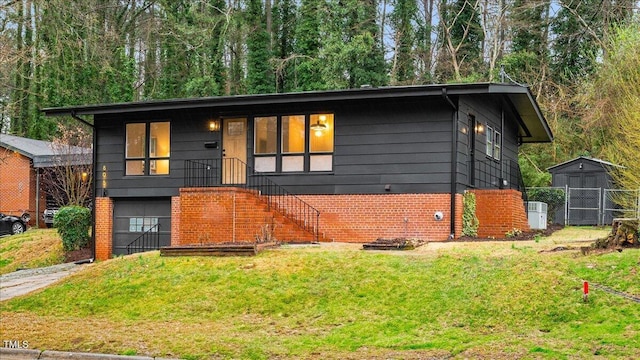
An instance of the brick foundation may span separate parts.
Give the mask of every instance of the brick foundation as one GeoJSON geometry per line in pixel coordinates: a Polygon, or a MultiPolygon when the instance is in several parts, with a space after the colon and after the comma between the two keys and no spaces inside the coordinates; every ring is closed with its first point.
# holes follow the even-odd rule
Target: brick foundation
{"type": "MultiPolygon", "coordinates": [[[[361,243],[373,241],[378,238],[413,237],[431,241],[443,241],[448,239],[450,234],[450,194],[386,194],[358,195],[299,195],[298,197],[320,211],[320,241],[353,242],[361,243]],[[437,212],[443,212],[443,220],[436,220],[433,215],[437,212]]],[[[171,245],[206,244],[224,242],[253,242],[258,237],[263,237],[265,227],[280,242],[306,242],[314,240],[313,236],[296,227],[291,221],[265,203],[255,191],[230,187],[226,188],[180,188],[180,196],[171,198],[172,227],[171,232],[171,245]]],[[[520,192],[513,190],[473,190],[477,200],[477,215],[480,221],[479,236],[503,238],[512,229],[528,230],[529,226],[520,192]]],[[[113,199],[98,196],[96,200],[96,259],[101,260],[110,258],[112,253],[113,221],[113,199]]],[[[462,230],[462,194],[456,194],[456,221],[455,238],[460,237],[462,230]]]]}
{"type": "Polygon", "coordinates": [[[180,210],[181,198],[178,196],[171,198],[171,246],[176,246],[180,245],[180,238],[181,208],[180,210]]]}
{"type": "MultiPolygon", "coordinates": [[[[379,238],[413,237],[431,241],[439,241],[448,240],[450,233],[450,194],[390,194],[368,195],[355,194],[353,195],[299,195],[299,197],[321,212],[320,231],[326,241],[351,242],[369,242],[379,238]],[[435,220],[434,214],[439,211],[445,215],[442,220],[435,220]]],[[[461,231],[462,195],[456,195],[456,236],[460,235],[461,231]]]]}
{"type": "Polygon", "coordinates": [[[95,197],[95,254],[96,260],[106,260],[112,257],[113,235],[113,211],[114,207],[112,199],[107,197],[95,197]]]}
{"type": "Polygon", "coordinates": [[[518,229],[524,231],[530,230],[522,196],[519,191],[511,189],[497,190],[471,190],[476,196],[476,212],[479,222],[478,237],[487,237],[506,238],[506,233],[514,229],[518,229]]]}
{"type": "MultiPolygon", "coordinates": [[[[225,242],[252,242],[259,238],[264,239],[265,232],[284,242],[306,242],[315,240],[312,235],[300,229],[281,214],[268,208],[265,202],[260,199],[255,191],[237,188],[186,188],[180,190],[179,209],[179,238],[175,240],[176,244],[182,245],[193,244],[205,244],[225,242]]],[[[172,233],[172,245],[174,241],[172,233]]]]}

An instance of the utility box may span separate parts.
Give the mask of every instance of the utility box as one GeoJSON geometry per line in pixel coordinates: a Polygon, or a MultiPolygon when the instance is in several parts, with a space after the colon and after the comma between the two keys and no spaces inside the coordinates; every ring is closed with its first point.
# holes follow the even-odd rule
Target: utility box
{"type": "Polygon", "coordinates": [[[536,230],[541,229],[543,230],[547,229],[547,212],[548,206],[545,202],[531,201],[527,202],[528,216],[528,221],[530,228],[536,230]]]}

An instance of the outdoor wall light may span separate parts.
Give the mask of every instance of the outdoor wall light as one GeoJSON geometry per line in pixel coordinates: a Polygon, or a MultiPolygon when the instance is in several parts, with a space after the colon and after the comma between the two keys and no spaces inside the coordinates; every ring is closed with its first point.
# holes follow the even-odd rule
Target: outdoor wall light
{"type": "Polygon", "coordinates": [[[483,134],[485,132],[485,128],[483,124],[481,123],[477,123],[475,126],[475,132],[479,134],[483,134]]]}
{"type": "Polygon", "coordinates": [[[216,132],[220,131],[220,120],[210,120],[208,124],[209,131],[212,132],[216,132]]]}

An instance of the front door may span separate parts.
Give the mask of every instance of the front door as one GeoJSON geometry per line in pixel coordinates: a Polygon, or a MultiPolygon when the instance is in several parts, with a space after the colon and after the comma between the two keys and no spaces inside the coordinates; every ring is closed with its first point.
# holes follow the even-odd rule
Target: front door
{"type": "Polygon", "coordinates": [[[237,184],[246,184],[247,141],[247,118],[231,118],[229,119],[223,119],[223,134],[222,138],[223,146],[222,175],[222,183],[230,185],[237,184]]]}

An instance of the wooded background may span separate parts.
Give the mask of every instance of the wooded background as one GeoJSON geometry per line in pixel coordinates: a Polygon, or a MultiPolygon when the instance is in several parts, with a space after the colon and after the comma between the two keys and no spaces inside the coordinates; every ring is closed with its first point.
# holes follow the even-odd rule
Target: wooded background
{"type": "Polygon", "coordinates": [[[549,180],[546,167],[579,155],[601,157],[635,169],[635,188],[640,187],[637,153],[640,146],[640,52],[639,0],[202,0],[6,0],[0,4],[0,130],[16,135],[49,140],[60,134],[60,119],[44,118],[38,110],[44,107],[190,97],[356,88],[363,85],[380,86],[458,82],[501,81],[500,67],[509,75],[504,80],[530,85],[557,139],[553,144],[522,146],[519,160],[528,186],[546,186],[549,180]],[[619,148],[630,149],[630,154],[622,154],[619,148]]]}

